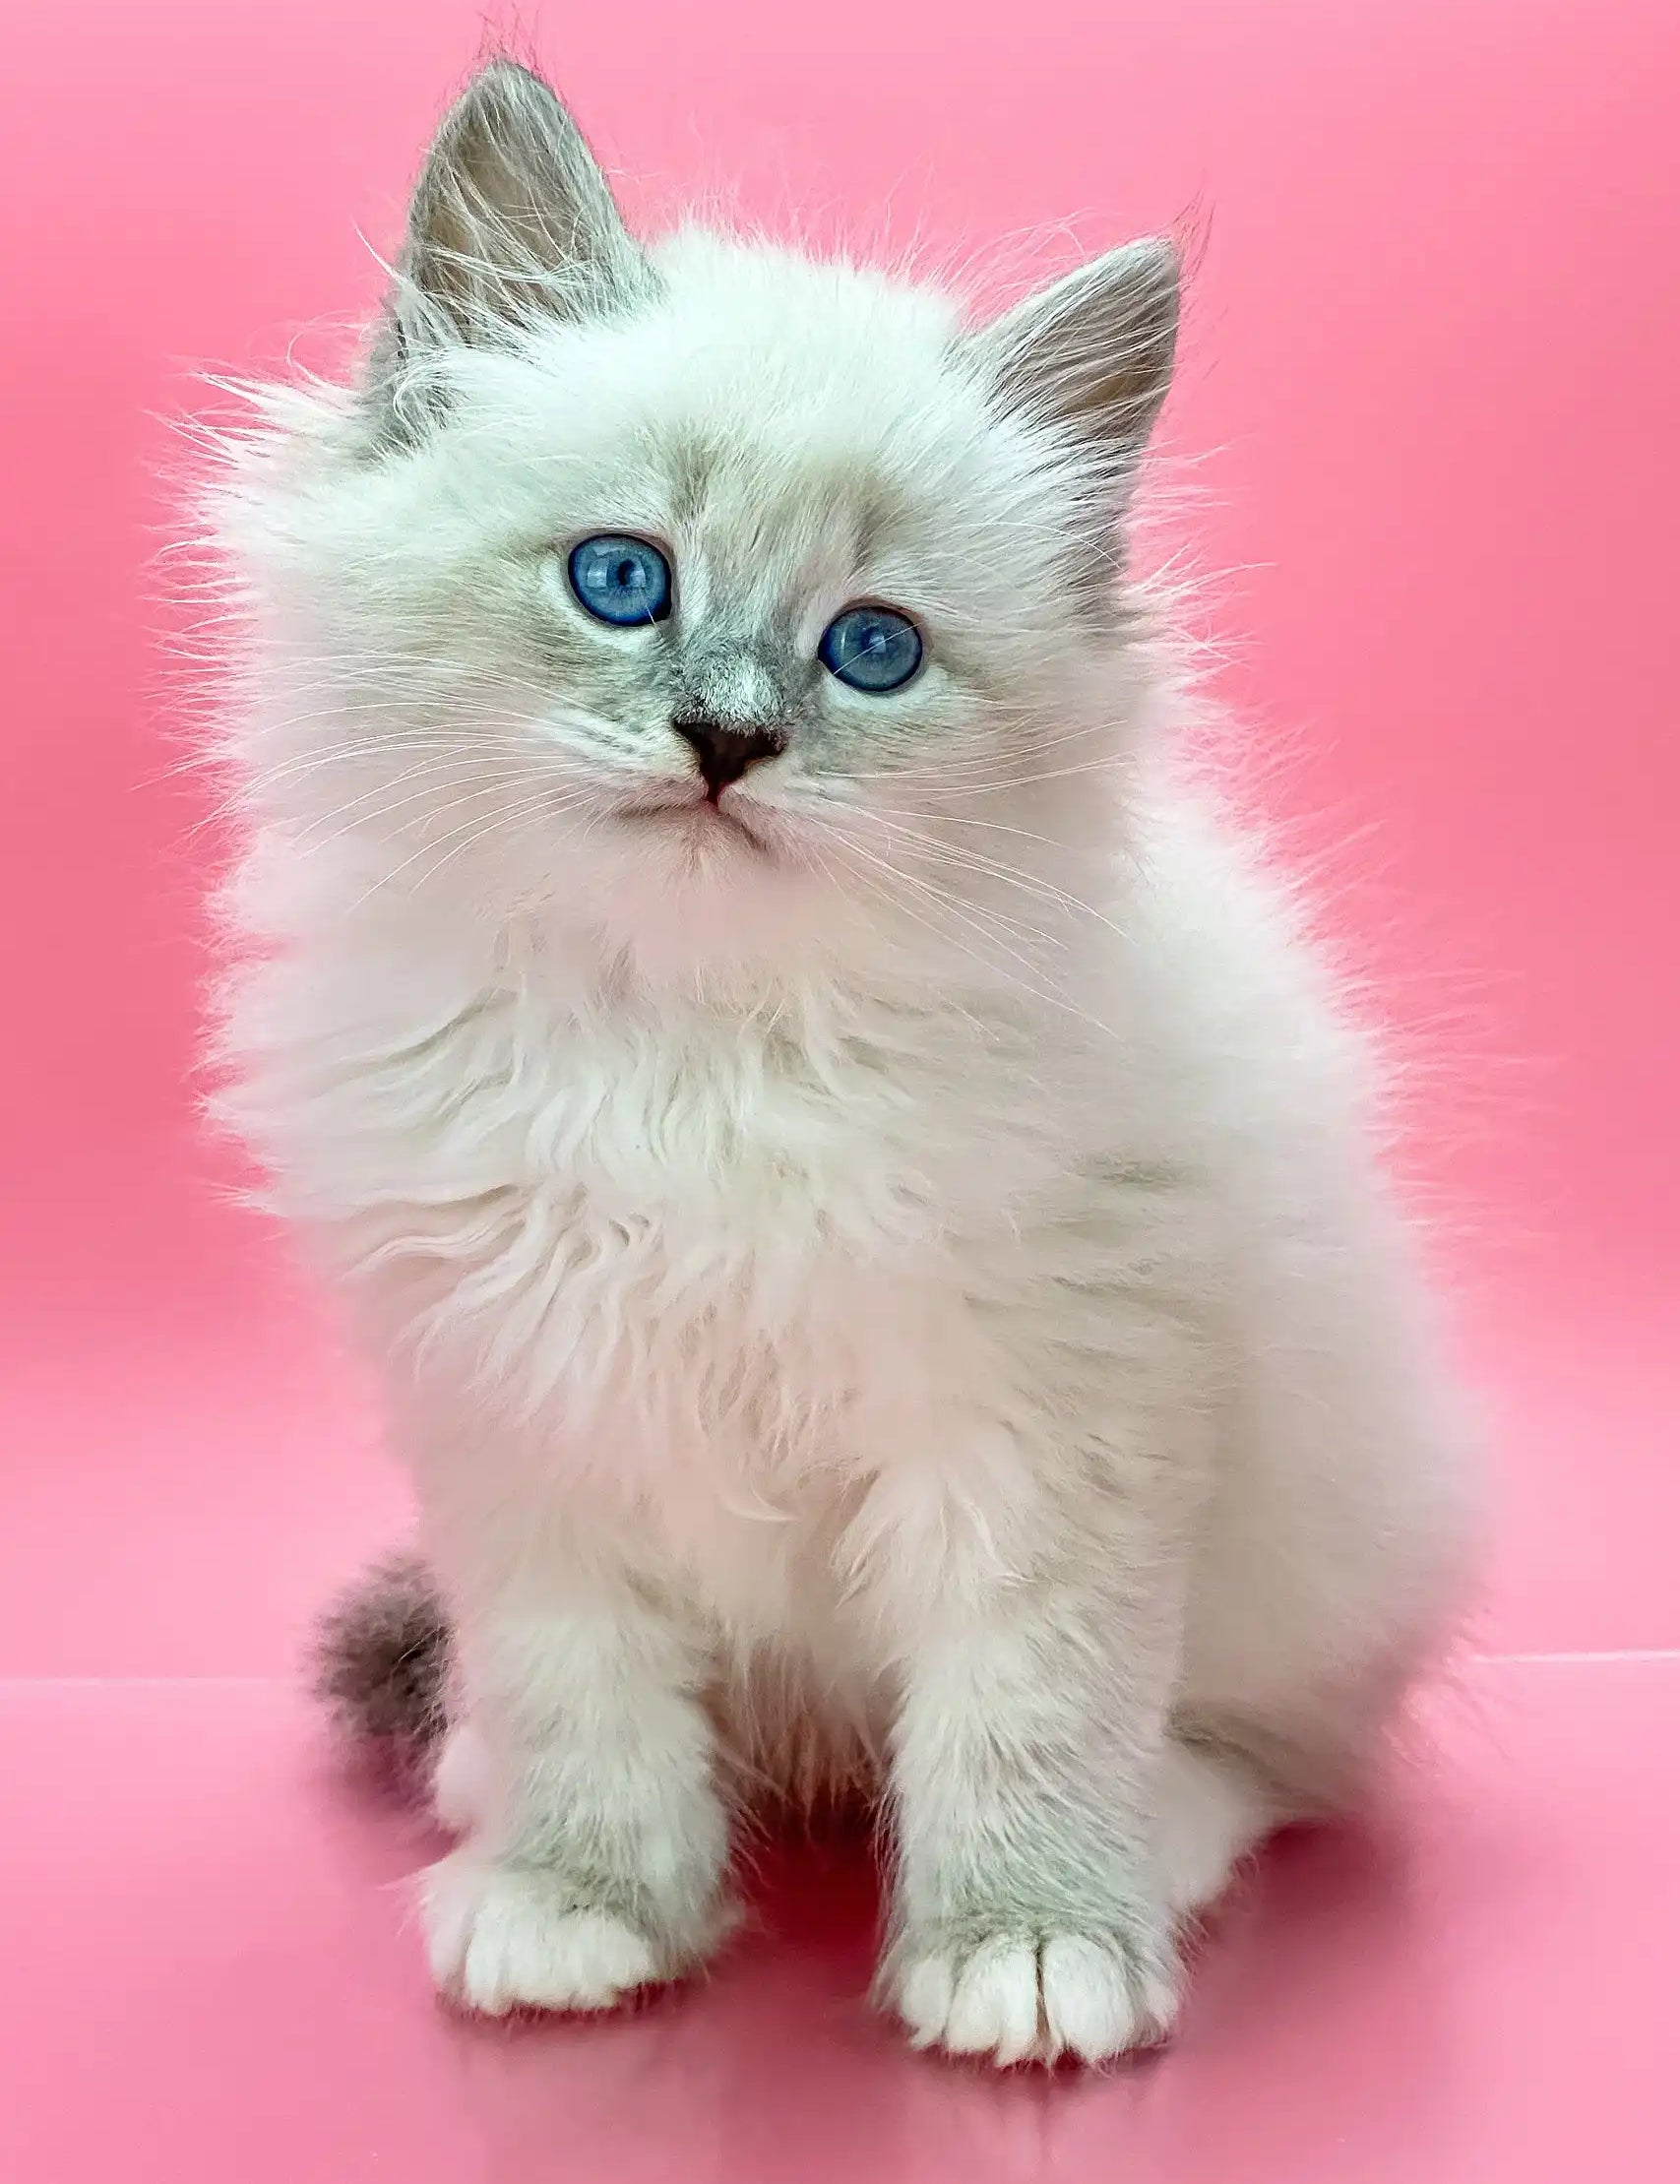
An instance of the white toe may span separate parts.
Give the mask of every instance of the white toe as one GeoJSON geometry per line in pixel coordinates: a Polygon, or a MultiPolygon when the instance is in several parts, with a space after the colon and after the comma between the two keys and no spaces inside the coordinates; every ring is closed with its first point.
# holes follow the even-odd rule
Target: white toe
{"type": "Polygon", "coordinates": [[[914,2045],[921,2047],[937,2043],[943,2036],[951,2011],[954,1989],[954,1965],[948,1956],[937,1954],[920,1957],[908,1965],[898,1982],[897,2005],[914,2045]]]}
{"type": "Polygon", "coordinates": [[[1104,1945],[1080,1936],[1057,1936],[1044,1943],[1040,1970],[1048,2055],[1052,2057],[1068,2051],[1092,2065],[1137,2045],[1140,2033],[1125,1968],[1120,1959],[1104,1945]]]}
{"type": "Polygon", "coordinates": [[[1025,2060],[1037,2046],[1039,2026],[1037,1952],[1029,1941],[988,1944],[968,1959],[958,1978],[945,2031],[945,2044],[956,2053],[989,2054],[1002,2066],[1025,2060]]]}
{"type": "Polygon", "coordinates": [[[440,1988],[476,2010],[495,2016],[520,2008],[578,2011],[607,2010],[659,1975],[653,1951],[646,1937],[609,1911],[581,1907],[545,1874],[501,1868],[460,1851],[432,1869],[426,1880],[425,1914],[433,1974],[440,1988]]]}

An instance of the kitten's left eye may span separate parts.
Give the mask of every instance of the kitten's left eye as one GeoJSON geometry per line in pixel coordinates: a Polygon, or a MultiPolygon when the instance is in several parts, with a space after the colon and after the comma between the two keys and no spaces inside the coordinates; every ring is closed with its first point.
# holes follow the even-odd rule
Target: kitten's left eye
{"type": "Polygon", "coordinates": [[[596,619],[614,626],[630,626],[663,619],[670,611],[671,572],[663,553],[647,541],[630,535],[602,534],[585,539],[573,548],[567,564],[571,589],[581,604],[596,619]]]}
{"type": "Polygon", "coordinates": [[[883,694],[901,688],[914,676],[922,662],[923,647],[919,631],[909,618],[887,606],[859,605],[844,609],[826,629],[818,647],[818,658],[839,680],[864,693],[883,694]]]}

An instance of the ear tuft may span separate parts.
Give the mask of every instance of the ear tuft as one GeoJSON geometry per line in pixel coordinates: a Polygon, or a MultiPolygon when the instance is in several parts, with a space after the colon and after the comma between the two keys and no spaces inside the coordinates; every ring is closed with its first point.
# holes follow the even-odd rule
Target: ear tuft
{"type": "Polygon", "coordinates": [[[1098,453],[1129,468],[1143,450],[1170,384],[1179,325],[1180,270],[1177,251],[1166,240],[1151,238],[1105,254],[1008,311],[970,338],[970,346],[1004,403],[1067,427],[1098,453]]]}
{"type": "Polygon", "coordinates": [[[517,63],[497,60],[478,74],[447,113],[427,156],[412,198],[386,327],[372,363],[376,388],[389,385],[405,366],[442,344],[495,344],[522,327],[630,307],[655,286],[652,267],[623,224],[608,183],[567,108],[543,80],[517,63]]]}

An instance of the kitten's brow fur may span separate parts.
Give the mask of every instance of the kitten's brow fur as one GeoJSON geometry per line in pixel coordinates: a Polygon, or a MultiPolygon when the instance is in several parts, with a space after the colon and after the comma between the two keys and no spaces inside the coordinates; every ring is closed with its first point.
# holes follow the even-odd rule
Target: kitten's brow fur
{"type": "Polygon", "coordinates": [[[323,1689],[361,1728],[425,1750],[432,1794],[461,1846],[426,1879],[427,1937],[438,1981],[477,2008],[592,2008],[697,1964],[729,1926],[729,1816],[742,1797],[866,1788],[892,1819],[895,1904],[880,1990],[917,2041],[997,2059],[1110,2056],[1163,2031],[1177,2003],[1176,1932],[1276,1822],[1349,1796],[1460,1597],[1473,1506],[1454,1402],[1373,1154],[1366,1054],[1282,888],[1179,778],[1173,749],[1189,704],[1124,551],[1129,500],[1177,343],[1177,265],[1166,244],[1133,244],[977,327],[935,288],[697,230],[636,242],[574,124],[546,85],[498,63],[454,107],[424,167],[388,310],[355,385],[262,390],[212,510],[247,633],[224,741],[248,834],[223,905],[230,941],[221,1099],[384,1371],[393,1439],[418,1488],[424,1558],[380,1571],[325,1634],[323,1689]],[[668,620],[606,629],[567,590],[570,545],[602,531],[656,541],[674,572],[668,620]],[[855,602],[892,605],[920,627],[922,670],[888,696],[848,690],[818,661],[824,626],[855,602]],[[678,721],[769,732],[760,762],[710,807],[678,721]]]}

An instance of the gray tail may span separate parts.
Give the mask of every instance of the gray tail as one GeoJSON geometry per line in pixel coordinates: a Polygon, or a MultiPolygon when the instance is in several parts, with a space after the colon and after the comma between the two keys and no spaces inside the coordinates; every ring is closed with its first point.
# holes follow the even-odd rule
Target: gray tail
{"type": "Polygon", "coordinates": [[[431,1573],[417,1557],[400,1553],[373,1566],[331,1605],[319,1624],[313,1657],[315,1691],[350,1739],[410,1757],[423,1757],[447,1725],[446,1706],[452,1642],[449,1614],[431,1573]]]}

